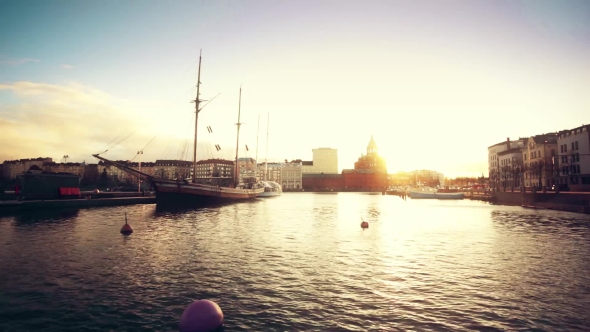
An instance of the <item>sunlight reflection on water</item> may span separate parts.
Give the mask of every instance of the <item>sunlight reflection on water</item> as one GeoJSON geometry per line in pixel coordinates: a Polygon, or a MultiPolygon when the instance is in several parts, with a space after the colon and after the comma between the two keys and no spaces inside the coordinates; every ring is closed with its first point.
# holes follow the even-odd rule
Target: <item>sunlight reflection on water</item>
{"type": "Polygon", "coordinates": [[[184,307],[196,298],[208,298],[218,302],[226,317],[227,330],[406,330],[509,329],[582,330],[590,324],[585,305],[590,302],[590,283],[588,255],[590,251],[590,216],[552,211],[528,210],[518,207],[494,206],[475,201],[402,200],[393,196],[348,193],[332,194],[286,193],[279,197],[198,210],[167,210],[153,205],[35,213],[0,219],[0,330],[80,331],[85,330],[175,330],[184,307]],[[135,233],[128,238],[118,234],[126,211],[135,233]],[[360,228],[361,217],[371,225],[366,231],[360,228]]]}

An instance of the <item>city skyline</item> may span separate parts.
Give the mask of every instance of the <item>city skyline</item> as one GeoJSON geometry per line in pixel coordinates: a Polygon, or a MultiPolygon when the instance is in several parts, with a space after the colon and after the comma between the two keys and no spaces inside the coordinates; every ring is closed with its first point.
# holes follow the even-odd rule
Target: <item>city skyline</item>
{"type": "Polygon", "coordinates": [[[590,87],[590,4],[583,1],[428,1],[314,2],[278,3],[267,1],[144,2],[142,7],[127,3],[39,2],[34,6],[7,0],[1,4],[0,43],[0,160],[47,156],[57,160],[66,153],[71,161],[95,162],[90,154],[103,151],[111,140],[136,133],[106,154],[108,158],[128,160],[147,145],[141,160],[175,159],[186,140],[192,147],[192,135],[196,74],[199,50],[203,48],[202,99],[210,99],[222,93],[199,114],[199,160],[214,157],[233,159],[239,87],[243,85],[240,157],[256,157],[257,115],[260,119],[258,161],[264,160],[266,141],[266,115],[270,113],[269,161],[289,159],[311,160],[312,149],[325,146],[338,149],[339,171],[353,166],[373,134],[390,172],[431,169],[453,176],[487,174],[487,147],[504,140],[573,128],[588,122],[585,118],[590,101],[585,93],[590,87]],[[212,144],[221,144],[222,151],[210,150],[212,144]],[[210,135],[205,126],[214,128],[210,135]]]}

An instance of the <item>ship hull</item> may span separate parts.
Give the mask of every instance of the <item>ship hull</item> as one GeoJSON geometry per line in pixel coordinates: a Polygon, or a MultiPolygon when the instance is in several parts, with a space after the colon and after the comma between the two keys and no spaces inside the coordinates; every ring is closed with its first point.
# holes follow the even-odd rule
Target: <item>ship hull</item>
{"type": "Polygon", "coordinates": [[[212,203],[246,200],[253,199],[257,197],[259,193],[263,192],[263,188],[255,189],[249,189],[222,187],[213,185],[201,184],[185,183],[173,181],[169,181],[151,180],[152,184],[155,190],[157,202],[176,203],[189,203],[198,205],[212,203]]]}

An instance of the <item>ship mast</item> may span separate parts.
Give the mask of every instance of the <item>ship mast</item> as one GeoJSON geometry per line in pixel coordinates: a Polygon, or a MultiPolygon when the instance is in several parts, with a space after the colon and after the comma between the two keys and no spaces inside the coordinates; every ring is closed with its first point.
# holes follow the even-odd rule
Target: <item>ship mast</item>
{"type": "Polygon", "coordinates": [[[240,87],[239,97],[238,116],[238,122],[236,123],[237,127],[237,138],[236,147],[235,168],[235,179],[234,177],[235,186],[237,187],[239,183],[239,166],[238,162],[239,142],[239,135],[240,127],[242,123],[240,122],[241,106],[241,96],[242,88],[240,87]]]}
{"type": "Polygon", "coordinates": [[[267,119],[267,130],[266,145],[265,164],[265,180],[268,181],[268,163],[267,159],[268,153],[268,144],[269,126],[269,114],[268,112],[267,119]]]}
{"type": "Polygon", "coordinates": [[[195,123],[194,136],[193,167],[193,171],[192,182],[196,184],[197,166],[197,139],[198,119],[198,115],[200,111],[199,107],[200,105],[200,98],[199,100],[200,92],[200,87],[201,81],[200,83],[201,60],[201,52],[200,50],[199,61],[198,73],[197,86],[197,91],[195,101],[194,99],[195,105],[195,123]]]}
{"type": "Polygon", "coordinates": [[[255,167],[255,177],[257,180],[258,176],[258,171],[257,173],[258,168],[258,164],[257,160],[258,156],[259,140],[259,132],[260,118],[260,114],[258,114],[258,118],[257,133],[256,148],[255,167]]]}

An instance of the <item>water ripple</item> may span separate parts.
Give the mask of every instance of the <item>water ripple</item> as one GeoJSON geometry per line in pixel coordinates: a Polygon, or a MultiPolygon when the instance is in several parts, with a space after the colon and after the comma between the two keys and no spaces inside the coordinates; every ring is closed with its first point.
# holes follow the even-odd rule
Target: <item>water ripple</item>
{"type": "Polygon", "coordinates": [[[174,331],[184,307],[193,300],[205,297],[216,301],[225,312],[227,331],[337,330],[342,331],[375,330],[399,331],[412,330],[428,331],[585,330],[590,324],[586,308],[590,300],[590,261],[590,217],[577,214],[488,205],[473,201],[404,201],[392,196],[352,194],[285,194],[281,197],[196,210],[188,209],[173,210],[152,206],[140,206],[45,212],[0,218],[0,330],[89,331],[121,330],[174,331]],[[129,238],[118,233],[126,212],[135,231],[129,238]],[[370,222],[370,229],[362,230],[359,225],[361,217],[370,222]]]}

